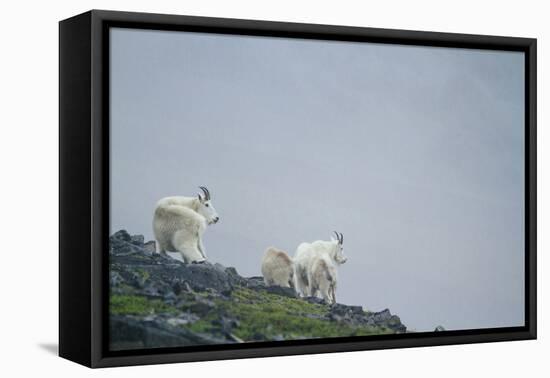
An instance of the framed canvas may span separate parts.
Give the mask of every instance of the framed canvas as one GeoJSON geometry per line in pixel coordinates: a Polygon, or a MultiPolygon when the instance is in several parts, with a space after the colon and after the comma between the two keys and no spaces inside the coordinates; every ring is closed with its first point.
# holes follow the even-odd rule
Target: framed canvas
{"type": "Polygon", "coordinates": [[[536,39],[103,11],[94,10],[60,22],[60,186],[59,353],[63,357],[91,367],[99,367],[515,340],[536,339],[536,39]]]}

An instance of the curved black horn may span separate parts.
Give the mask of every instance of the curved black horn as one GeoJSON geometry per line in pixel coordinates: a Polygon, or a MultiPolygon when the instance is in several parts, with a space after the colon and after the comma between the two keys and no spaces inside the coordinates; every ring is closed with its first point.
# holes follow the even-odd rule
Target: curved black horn
{"type": "Polygon", "coordinates": [[[336,238],[338,242],[339,244],[340,242],[340,236],[338,232],[337,231],[333,231],[333,232],[336,236],[336,238]]]}
{"type": "Polygon", "coordinates": [[[205,198],[205,200],[210,200],[211,198],[209,190],[205,187],[203,186],[199,186],[199,188],[203,191],[205,198]]]}
{"type": "Polygon", "coordinates": [[[337,238],[339,244],[343,244],[343,234],[336,231],[333,231],[337,238]]]}

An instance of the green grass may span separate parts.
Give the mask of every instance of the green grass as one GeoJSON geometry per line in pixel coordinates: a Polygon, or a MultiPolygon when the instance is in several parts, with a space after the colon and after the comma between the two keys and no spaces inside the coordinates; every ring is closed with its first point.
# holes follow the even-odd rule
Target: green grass
{"type": "Polygon", "coordinates": [[[218,317],[214,315],[210,315],[208,316],[191,323],[184,326],[183,327],[188,329],[195,333],[204,334],[210,334],[219,332],[219,328],[214,324],[218,317]]]}
{"type": "Polygon", "coordinates": [[[114,294],[110,296],[110,313],[116,315],[146,315],[162,313],[170,313],[174,314],[179,311],[175,308],[166,304],[160,300],[152,300],[142,296],[132,295],[120,295],[114,294]]]}

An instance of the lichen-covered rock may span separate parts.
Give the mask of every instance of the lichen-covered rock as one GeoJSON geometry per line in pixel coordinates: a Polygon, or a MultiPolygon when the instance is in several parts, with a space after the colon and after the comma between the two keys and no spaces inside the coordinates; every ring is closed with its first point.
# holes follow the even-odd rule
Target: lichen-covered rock
{"type": "Polygon", "coordinates": [[[361,306],[349,306],[341,304],[335,303],[331,308],[331,313],[336,315],[345,316],[363,315],[364,314],[363,310],[361,306]]]}
{"type": "Polygon", "coordinates": [[[155,253],[156,251],[156,242],[154,241],[149,241],[145,243],[144,242],[143,248],[144,252],[149,255],[151,255],[155,253]]]}
{"type": "MultiPolygon", "coordinates": [[[[237,285],[244,285],[245,279],[237,274],[235,268],[225,268],[219,264],[213,264],[206,262],[199,264],[186,264],[178,260],[173,259],[167,256],[146,253],[143,248],[131,242],[131,237],[124,231],[120,231],[111,237],[111,247],[110,262],[111,272],[116,272],[121,276],[131,285],[142,290],[149,295],[157,295],[162,296],[176,287],[181,288],[190,288],[196,291],[204,291],[208,289],[213,289],[220,292],[229,292],[237,285]]],[[[134,240],[140,240],[134,236],[134,240]]]]}
{"type": "Polygon", "coordinates": [[[142,235],[132,235],[130,240],[132,244],[136,245],[143,248],[144,244],[144,236],[142,235]]]}

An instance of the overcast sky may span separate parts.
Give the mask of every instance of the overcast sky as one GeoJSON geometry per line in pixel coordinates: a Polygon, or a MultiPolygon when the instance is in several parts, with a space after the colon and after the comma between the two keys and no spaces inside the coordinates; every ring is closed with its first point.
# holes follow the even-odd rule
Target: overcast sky
{"type": "Polygon", "coordinates": [[[260,261],[265,249],[272,244],[293,254],[299,242],[329,238],[332,230],[343,232],[348,262],[339,269],[338,301],[378,311],[389,307],[410,329],[433,330],[439,323],[449,330],[523,325],[524,319],[524,135],[524,62],[522,53],[459,49],[155,31],[116,29],[111,31],[111,231],[123,229],[153,239],[151,223],[155,204],[162,197],[173,195],[196,195],[199,185],[207,186],[222,220],[205,231],[204,242],[210,260],[234,267],[243,275],[260,275],[260,261]]]}

